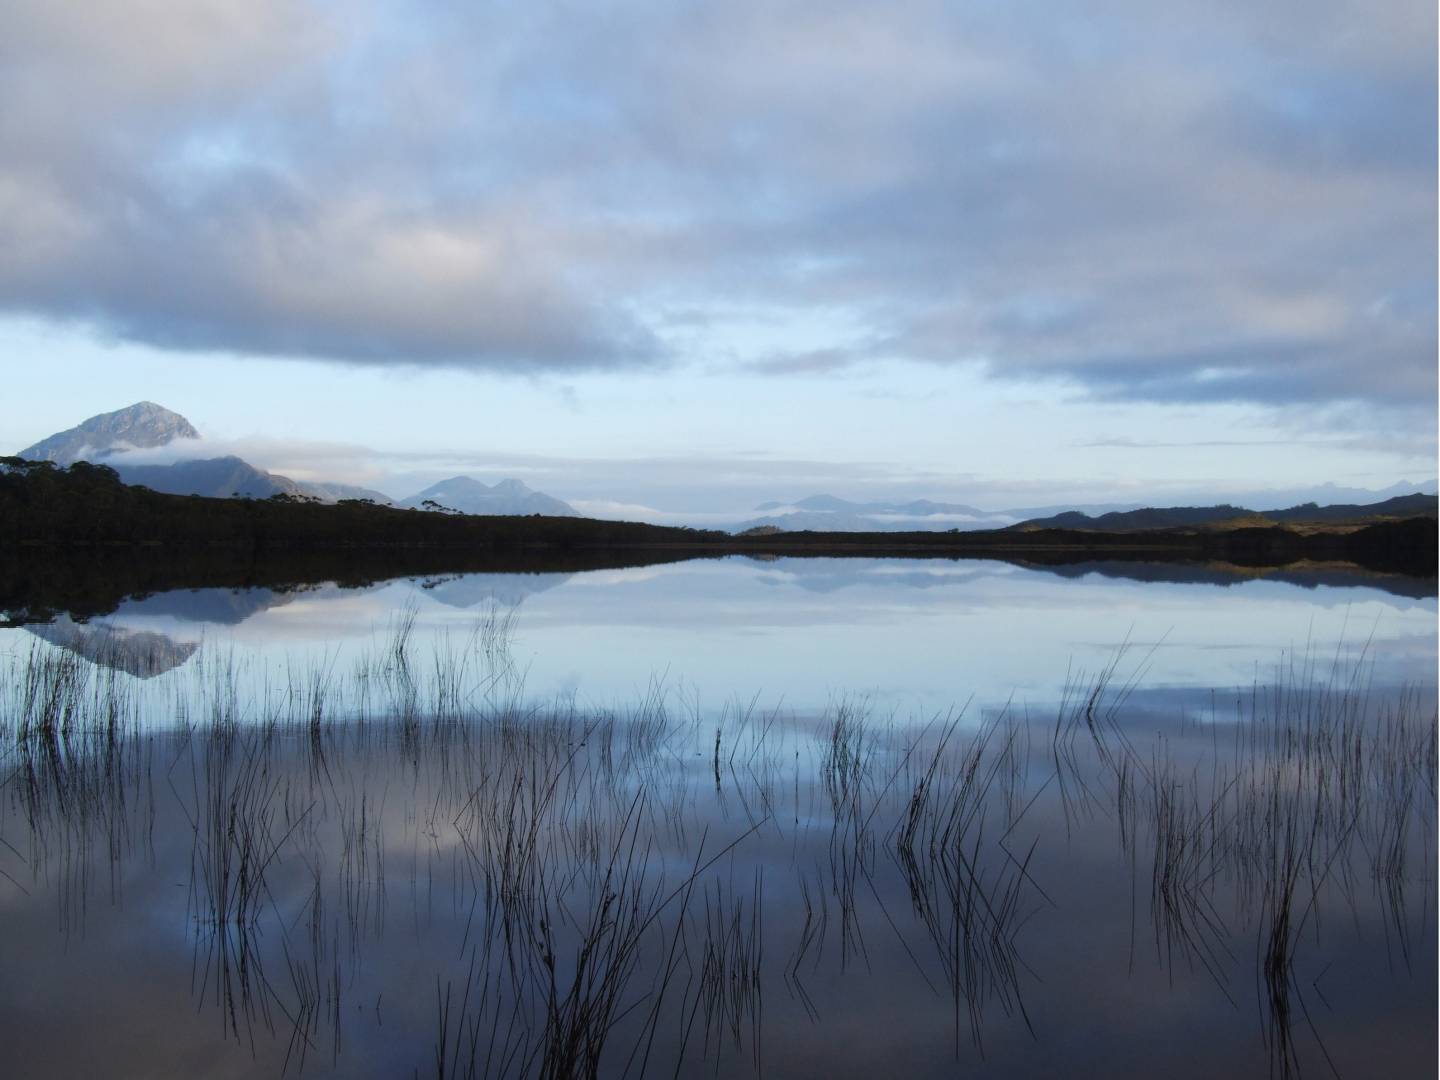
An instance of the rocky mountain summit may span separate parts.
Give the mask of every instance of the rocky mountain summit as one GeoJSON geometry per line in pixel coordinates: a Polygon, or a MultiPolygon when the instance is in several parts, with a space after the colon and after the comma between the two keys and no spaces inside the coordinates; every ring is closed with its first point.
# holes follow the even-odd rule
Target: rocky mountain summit
{"type": "Polygon", "coordinates": [[[186,418],[153,402],[143,401],[119,410],[91,417],[75,427],[55,434],[19,452],[17,456],[31,460],[48,460],[67,466],[81,459],[102,460],[128,449],[152,449],[167,445],[177,439],[200,439],[200,434],[186,418]]]}
{"type": "Polygon", "coordinates": [[[341,484],[307,484],[261,469],[230,453],[207,457],[203,436],[185,417],[153,402],[143,401],[119,410],[91,417],[75,427],[49,436],[15,455],[30,460],[52,461],[64,467],[86,459],[115,469],[125,483],[141,485],[163,493],[215,497],[268,498],[278,494],[333,503],[343,498],[366,498],[379,503],[391,502],[383,493],[341,484]],[[184,456],[170,463],[138,462],[129,459],[132,451],[160,449],[178,443],[186,444],[184,456]]]}

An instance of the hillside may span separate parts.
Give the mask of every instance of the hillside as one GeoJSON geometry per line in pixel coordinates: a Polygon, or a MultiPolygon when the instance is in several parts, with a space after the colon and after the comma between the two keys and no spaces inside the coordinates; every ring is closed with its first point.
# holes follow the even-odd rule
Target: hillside
{"type": "Polygon", "coordinates": [[[457,476],[437,483],[414,495],[400,501],[397,505],[406,508],[477,515],[533,515],[579,517],[577,511],[561,500],[532,489],[518,479],[503,480],[491,486],[468,476],[457,476]]]}
{"type": "Polygon", "coordinates": [[[762,515],[738,523],[733,528],[737,533],[770,526],[788,531],[810,530],[832,532],[888,532],[924,530],[946,531],[952,528],[998,528],[1014,523],[1017,519],[1012,515],[985,511],[967,504],[946,503],[923,499],[904,501],[876,501],[858,502],[823,494],[799,499],[792,503],[773,501],[763,503],[754,508],[762,515]]]}
{"type": "Polygon", "coordinates": [[[167,465],[136,465],[127,463],[122,454],[104,461],[126,484],[143,486],[162,493],[180,495],[198,495],[217,498],[268,498],[277,494],[300,496],[307,493],[298,483],[256,468],[237,456],[182,461],[167,465]]]}
{"type": "Polygon", "coordinates": [[[1030,531],[1042,529],[1067,529],[1118,532],[1141,530],[1265,524],[1354,524],[1421,516],[1437,517],[1438,496],[1414,493],[1366,505],[1343,505],[1320,506],[1310,503],[1279,510],[1257,511],[1226,504],[1204,507],[1144,508],[1095,516],[1073,511],[1042,518],[1029,519],[1011,527],[1014,531],[1030,531]]]}
{"type": "Polygon", "coordinates": [[[67,465],[83,460],[102,463],[114,469],[125,483],[145,486],[157,492],[223,498],[265,498],[281,493],[332,502],[347,498],[362,498],[389,504],[388,497],[375,491],[343,484],[301,482],[261,469],[232,454],[205,454],[208,447],[199,430],[182,415],[149,401],[89,418],[74,427],[48,437],[18,452],[18,458],[67,465]],[[136,451],[167,449],[179,458],[171,461],[135,460],[136,451]]]}
{"type": "Polygon", "coordinates": [[[481,551],[687,543],[726,536],[682,528],[554,516],[483,516],[428,513],[347,499],[327,506],[284,492],[265,498],[216,498],[169,494],[123,483],[114,468],[80,461],[65,469],[50,463],[0,458],[0,544],[8,546],[138,545],[182,548],[225,547],[241,553],[276,549],[328,551],[425,547],[481,551]]]}

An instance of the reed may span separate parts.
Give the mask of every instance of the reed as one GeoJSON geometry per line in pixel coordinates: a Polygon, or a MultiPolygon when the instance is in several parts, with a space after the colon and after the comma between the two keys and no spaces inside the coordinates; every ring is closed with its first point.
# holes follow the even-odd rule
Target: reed
{"type": "Polygon", "coordinates": [[[756,698],[727,703],[715,728],[658,678],[629,710],[529,701],[507,644],[514,617],[495,609],[474,629],[416,657],[413,612],[398,618],[379,647],[347,672],[329,654],[292,664],[272,694],[236,654],[204,644],[188,677],[139,682],[44,645],[5,659],[0,689],[0,872],[8,889],[54,889],[63,933],[82,935],[98,897],[119,905],[128,879],[172,849],[188,853],[185,933],[193,949],[192,993],[228,1037],[281,1071],[348,1070],[372,1028],[423,1038],[428,1050],[416,1065],[443,1077],[686,1074],[708,1058],[724,1071],[764,1073],[775,1011],[822,1026],[840,985],[858,986],[896,956],[949,1011],[949,1053],[960,1062],[991,1055],[994,1029],[1045,1037],[1031,1001],[1043,977],[1027,929],[1063,910],[1065,886],[1050,875],[1072,845],[1110,848],[1116,894],[1134,897],[1130,970],[1137,964],[1134,924],[1147,925],[1156,965],[1173,981],[1197,975],[1233,1006],[1252,992],[1272,1070],[1286,1076],[1330,1057],[1315,975],[1330,938],[1375,909],[1393,967],[1409,974],[1433,948],[1436,717],[1432,695],[1379,693],[1355,670],[1296,661],[1203,720],[1142,726],[1128,712],[1146,661],[1071,678],[1053,723],[1032,722],[1024,709],[956,710],[920,724],[875,717],[864,698],[841,698],[817,718],[760,709],[756,698]],[[424,967],[424,995],[379,987],[373,961],[402,939],[424,967]]]}

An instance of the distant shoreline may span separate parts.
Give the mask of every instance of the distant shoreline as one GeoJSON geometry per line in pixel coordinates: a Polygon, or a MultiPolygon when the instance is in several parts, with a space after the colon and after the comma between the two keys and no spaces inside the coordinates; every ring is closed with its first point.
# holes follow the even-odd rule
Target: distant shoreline
{"type": "Polygon", "coordinates": [[[1276,566],[1301,561],[1341,561],[1427,577],[1435,575],[1439,529],[1434,518],[1418,517],[1309,531],[1286,526],[1223,528],[1180,527],[1121,531],[1056,529],[931,532],[780,532],[758,536],[586,518],[447,516],[379,507],[353,508],[327,505],[273,506],[263,502],[155,495],[144,494],[176,503],[147,520],[145,513],[127,515],[123,524],[93,518],[80,507],[75,514],[84,521],[63,521],[42,531],[26,527],[23,514],[7,522],[0,506],[0,541],[13,552],[101,549],[142,551],[179,550],[252,554],[318,552],[483,552],[525,554],[539,558],[589,552],[666,552],[687,555],[899,556],[1032,558],[1037,561],[1137,557],[1160,560],[1223,561],[1243,566],[1276,566]]]}
{"type": "MultiPolygon", "coordinates": [[[[1282,581],[1305,588],[1365,586],[1418,600],[1438,595],[1433,560],[1410,571],[1396,559],[1361,561],[1344,558],[1251,559],[1243,561],[1197,551],[1171,538],[1165,545],[1116,543],[1109,546],[1032,542],[1028,545],[891,544],[888,537],[846,545],[818,535],[735,539],[725,543],[640,541],[620,546],[513,546],[502,550],[436,545],[377,546],[252,550],[231,545],[104,543],[12,546],[0,561],[0,626],[49,621],[62,612],[80,620],[113,612],[124,600],[175,590],[214,589],[291,591],[331,582],[344,587],[362,587],[397,578],[442,578],[471,573],[568,573],[660,565],[727,556],[764,560],[787,558],[896,558],[950,561],[981,558],[1071,578],[1092,574],[1129,580],[1233,586],[1257,579],[1282,581]]],[[[1434,549],[1434,522],[1416,522],[1429,528],[1430,550],[1434,549]]]]}
{"type": "Polygon", "coordinates": [[[108,610],[117,594],[209,585],[243,587],[323,580],[360,581],[422,574],[595,569],[734,555],[757,557],[988,558],[1035,566],[1063,566],[1089,562],[1222,565],[1238,569],[1349,565],[1363,572],[1406,576],[1428,583],[1436,579],[1437,521],[1431,517],[1319,526],[1177,527],[1123,532],[1049,528],[958,532],[857,533],[783,532],[755,535],[570,517],[481,517],[396,509],[353,500],[331,505],[281,499],[226,499],[170,495],[120,483],[112,470],[82,463],[70,468],[28,467],[0,472],[0,549],[6,556],[0,575],[0,609],[80,601],[80,610],[108,610]]]}
{"type": "Polygon", "coordinates": [[[848,533],[784,532],[758,538],[697,531],[678,536],[667,527],[579,518],[467,518],[470,529],[428,536],[351,533],[338,538],[285,529],[245,530],[230,540],[207,529],[198,537],[175,531],[166,536],[113,536],[92,528],[77,535],[10,538],[9,549],[16,553],[96,550],[233,552],[237,554],[323,552],[506,552],[562,558],[584,552],[666,552],[690,557],[737,554],[812,557],[1022,557],[1041,562],[1094,558],[1141,558],[1162,561],[1222,561],[1241,566],[1278,566],[1300,561],[1341,562],[1427,577],[1435,575],[1437,524],[1433,518],[1415,518],[1332,531],[1305,533],[1281,527],[1204,530],[1182,528],[1133,532],[1115,532],[1048,529],[1027,532],[979,531],[952,533],[848,533]]]}

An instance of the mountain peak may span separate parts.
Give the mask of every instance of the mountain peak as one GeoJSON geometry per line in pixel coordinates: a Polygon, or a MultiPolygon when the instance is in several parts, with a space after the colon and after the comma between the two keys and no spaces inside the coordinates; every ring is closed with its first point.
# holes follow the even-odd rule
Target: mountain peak
{"type": "Polygon", "coordinates": [[[153,402],[142,401],[112,412],[93,416],[75,427],[55,434],[19,452],[18,456],[33,460],[49,460],[66,466],[86,456],[99,456],[121,447],[150,448],[162,446],[176,439],[198,439],[201,435],[186,418],[153,402]]]}
{"type": "Polygon", "coordinates": [[[517,496],[528,494],[532,490],[523,481],[516,479],[507,479],[498,482],[492,486],[491,491],[498,495],[517,496]]]}
{"type": "Polygon", "coordinates": [[[462,475],[443,480],[398,503],[402,507],[432,509],[427,503],[438,504],[445,508],[471,514],[491,515],[542,514],[549,516],[578,516],[575,510],[562,501],[533,490],[520,480],[506,479],[490,486],[472,477],[462,475]]]}

